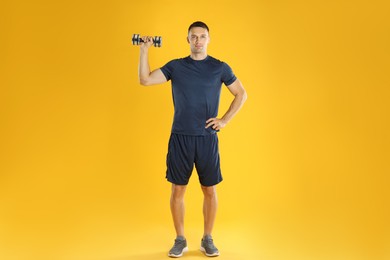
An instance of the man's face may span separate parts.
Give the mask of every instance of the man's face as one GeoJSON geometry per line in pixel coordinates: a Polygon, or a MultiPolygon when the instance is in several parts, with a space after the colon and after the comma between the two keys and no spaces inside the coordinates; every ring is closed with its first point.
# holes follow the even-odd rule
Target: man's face
{"type": "Polygon", "coordinates": [[[189,32],[187,39],[188,43],[190,44],[191,52],[194,53],[205,53],[210,40],[209,35],[207,29],[200,27],[193,27],[189,32]]]}

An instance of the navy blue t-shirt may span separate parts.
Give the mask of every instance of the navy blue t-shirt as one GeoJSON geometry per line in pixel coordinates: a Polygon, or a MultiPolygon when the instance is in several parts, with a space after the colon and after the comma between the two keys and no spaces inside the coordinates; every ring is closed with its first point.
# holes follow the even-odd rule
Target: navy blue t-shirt
{"type": "Polygon", "coordinates": [[[228,86],[237,79],[229,65],[210,56],[202,60],[194,60],[189,56],[187,57],[173,60],[164,65],[161,69],[167,80],[171,80],[172,88],[172,93],[174,105],[174,118],[172,128],[172,133],[187,135],[203,136],[217,132],[210,127],[205,130],[206,122],[209,118],[217,117],[222,83],[228,86]]]}

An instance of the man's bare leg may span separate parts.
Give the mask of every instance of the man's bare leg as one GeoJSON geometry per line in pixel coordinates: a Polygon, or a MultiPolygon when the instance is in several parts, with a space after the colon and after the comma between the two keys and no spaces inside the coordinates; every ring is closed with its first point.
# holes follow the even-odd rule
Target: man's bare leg
{"type": "Polygon", "coordinates": [[[211,235],[213,228],[216,216],[217,209],[218,203],[217,197],[216,186],[205,186],[201,186],[204,196],[203,210],[204,220],[204,232],[203,236],[207,235],[211,235]]]}
{"type": "Polygon", "coordinates": [[[180,185],[172,184],[172,188],[170,201],[170,205],[173,221],[177,236],[181,236],[184,237],[184,218],[185,212],[184,197],[187,185],[180,185]]]}
{"type": "Polygon", "coordinates": [[[213,228],[217,210],[218,203],[217,199],[216,186],[212,186],[208,187],[204,186],[201,186],[204,194],[203,215],[204,213],[204,233],[203,237],[201,241],[201,246],[200,250],[205,253],[206,256],[219,256],[219,250],[215,246],[211,235],[213,228]]]}

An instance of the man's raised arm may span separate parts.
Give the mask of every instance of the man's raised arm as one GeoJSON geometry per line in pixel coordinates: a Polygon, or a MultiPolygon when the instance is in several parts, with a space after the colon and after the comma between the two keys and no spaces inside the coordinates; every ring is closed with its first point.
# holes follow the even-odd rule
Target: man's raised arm
{"type": "Polygon", "coordinates": [[[167,80],[166,78],[160,69],[157,69],[151,72],[150,69],[148,59],[148,52],[150,47],[153,43],[153,41],[152,37],[146,36],[147,37],[142,37],[142,38],[144,42],[140,44],[140,55],[139,72],[139,76],[140,84],[144,86],[148,86],[152,85],[159,84],[166,82],[167,80]]]}

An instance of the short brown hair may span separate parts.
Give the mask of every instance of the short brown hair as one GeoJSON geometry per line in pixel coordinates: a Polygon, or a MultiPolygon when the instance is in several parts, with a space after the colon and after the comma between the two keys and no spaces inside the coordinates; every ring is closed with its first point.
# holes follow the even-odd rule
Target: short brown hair
{"type": "Polygon", "coordinates": [[[200,21],[197,21],[193,23],[189,26],[188,30],[188,34],[190,30],[194,27],[200,27],[206,29],[209,33],[209,29],[208,27],[205,23],[200,21]]]}

